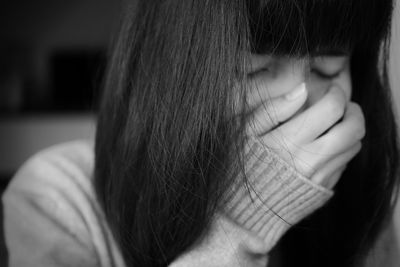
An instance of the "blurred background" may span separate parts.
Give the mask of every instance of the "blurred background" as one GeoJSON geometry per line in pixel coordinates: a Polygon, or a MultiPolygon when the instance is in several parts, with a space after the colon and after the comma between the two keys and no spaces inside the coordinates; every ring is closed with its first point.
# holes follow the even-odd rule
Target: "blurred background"
{"type": "MultiPolygon", "coordinates": [[[[93,138],[95,130],[95,114],[98,106],[99,90],[106,63],[106,51],[117,23],[119,0],[14,0],[1,2],[0,13],[0,193],[18,167],[30,156],[39,150],[57,143],[78,139],[93,138]]],[[[394,15],[390,64],[391,70],[391,80],[395,102],[398,110],[400,106],[400,25],[399,6],[397,6],[394,15]]],[[[3,266],[1,261],[4,251],[0,235],[0,266],[3,266]]]]}
{"type": "MultiPolygon", "coordinates": [[[[57,143],[78,139],[93,138],[95,130],[95,114],[98,104],[99,90],[106,63],[106,50],[117,22],[119,0],[9,0],[1,1],[0,14],[0,195],[15,171],[27,158],[39,150],[57,143]]],[[[7,254],[3,240],[2,221],[2,209],[0,204],[0,266],[6,266],[7,254]]]]}
{"type": "Polygon", "coordinates": [[[79,138],[91,138],[94,133],[94,124],[99,95],[99,90],[106,63],[106,51],[116,24],[118,9],[118,1],[112,0],[14,0],[12,1],[2,1],[0,12],[0,175],[1,182],[6,182],[21,163],[35,151],[56,143],[79,138]]]}

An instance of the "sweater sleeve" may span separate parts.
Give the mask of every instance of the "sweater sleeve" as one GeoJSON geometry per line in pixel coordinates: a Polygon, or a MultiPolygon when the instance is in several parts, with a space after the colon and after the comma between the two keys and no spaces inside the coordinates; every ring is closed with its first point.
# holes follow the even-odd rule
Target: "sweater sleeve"
{"type": "Polygon", "coordinates": [[[247,183],[245,183],[241,176],[236,174],[236,182],[227,196],[223,208],[223,213],[234,222],[255,234],[265,242],[268,251],[273,247],[284,233],[291,227],[316,210],[324,205],[333,195],[333,191],[317,184],[302,175],[291,165],[286,162],[278,155],[259,141],[260,140],[252,138],[247,144],[245,151],[245,159],[246,165],[244,170],[247,176],[247,183]]]}
{"type": "Polygon", "coordinates": [[[227,195],[220,211],[215,217],[210,233],[190,250],[177,259],[172,265],[173,267],[184,266],[197,266],[201,267],[222,266],[267,266],[269,254],[275,245],[288,229],[325,204],[334,195],[332,191],[321,186],[304,177],[276,154],[255,139],[250,139],[245,149],[245,159],[246,165],[244,170],[247,177],[247,184],[238,173],[234,175],[235,182],[227,195]]]}

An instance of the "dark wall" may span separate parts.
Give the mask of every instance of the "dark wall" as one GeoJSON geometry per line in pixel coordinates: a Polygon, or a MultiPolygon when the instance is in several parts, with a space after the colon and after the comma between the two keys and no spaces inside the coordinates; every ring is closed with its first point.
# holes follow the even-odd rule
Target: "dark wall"
{"type": "Polygon", "coordinates": [[[17,0],[15,1],[3,1],[0,10],[0,78],[0,114],[10,114],[32,112],[39,112],[95,110],[98,93],[105,64],[105,54],[115,23],[118,12],[118,1],[112,0],[72,0],[68,1],[58,0],[17,0]]]}

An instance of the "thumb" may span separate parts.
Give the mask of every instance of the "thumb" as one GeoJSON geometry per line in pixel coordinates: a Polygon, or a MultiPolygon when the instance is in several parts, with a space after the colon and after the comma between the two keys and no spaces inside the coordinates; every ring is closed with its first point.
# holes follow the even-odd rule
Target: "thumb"
{"type": "Polygon", "coordinates": [[[305,83],[302,83],[289,92],[283,95],[273,98],[267,100],[262,103],[254,110],[249,122],[249,128],[248,126],[249,135],[261,136],[270,131],[280,124],[296,114],[296,113],[303,105],[306,101],[307,97],[307,92],[306,88],[305,83]]]}

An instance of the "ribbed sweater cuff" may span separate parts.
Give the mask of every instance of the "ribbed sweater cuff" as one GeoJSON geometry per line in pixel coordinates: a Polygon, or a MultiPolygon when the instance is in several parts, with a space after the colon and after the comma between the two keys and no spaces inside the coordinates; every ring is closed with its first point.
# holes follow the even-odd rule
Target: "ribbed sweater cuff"
{"type": "Polygon", "coordinates": [[[231,219],[246,229],[254,233],[265,241],[268,248],[272,248],[286,231],[292,226],[323,205],[333,196],[333,191],[325,188],[311,181],[303,176],[274,152],[263,145],[256,139],[252,138],[245,149],[245,159],[246,163],[245,170],[248,181],[248,186],[245,185],[240,177],[236,177],[236,181],[224,202],[224,213],[231,219]]]}

